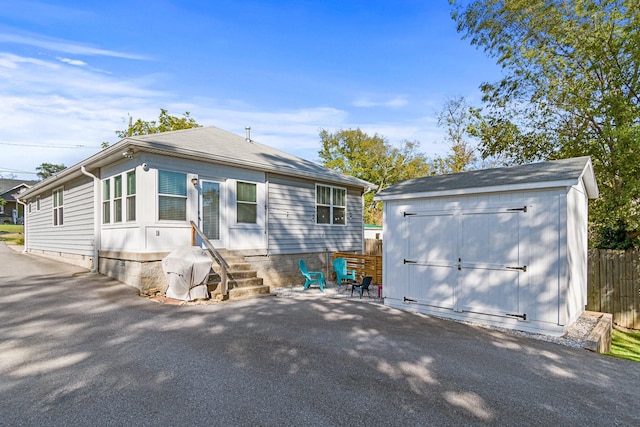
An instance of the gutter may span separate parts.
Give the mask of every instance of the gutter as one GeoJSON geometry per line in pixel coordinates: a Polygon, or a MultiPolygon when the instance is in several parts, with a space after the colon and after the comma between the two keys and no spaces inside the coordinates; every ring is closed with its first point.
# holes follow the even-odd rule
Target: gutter
{"type": "Polygon", "coordinates": [[[94,260],[93,267],[90,272],[98,272],[99,268],[99,250],[101,238],[101,231],[99,218],[100,206],[100,199],[99,195],[100,189],[100,179],[87,171],[83,164],[80,169],[83,174],[93,179],[94,189],[94,252],[94,260]]]}

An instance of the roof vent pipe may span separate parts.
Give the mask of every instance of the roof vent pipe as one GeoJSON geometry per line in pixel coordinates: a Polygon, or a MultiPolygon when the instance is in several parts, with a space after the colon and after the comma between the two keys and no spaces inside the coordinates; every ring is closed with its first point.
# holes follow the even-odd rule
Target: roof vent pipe
{"type": "Polygon", "coordinates": [[[251,142],[251,139],[250,134],[251,128],[250,126],[246,126],[245,128],[246,134],[246,142],[251,142]]]}

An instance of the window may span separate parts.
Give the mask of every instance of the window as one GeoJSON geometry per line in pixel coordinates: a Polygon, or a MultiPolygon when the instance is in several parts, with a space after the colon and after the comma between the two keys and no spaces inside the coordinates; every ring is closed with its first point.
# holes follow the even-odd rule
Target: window
{"type": "Polygon", "coordinates": [[[316,185],[316,224],[337,224],[342,225],[346,224],[346,189],[328,186],[316,185]]]}
{"type": "Polygon", "coordinates": [[[159,198],[158,202],[159,214],[159,220],[186,220],[186,205],[187,199],[186,174],[173,172],[159,171],[158,180],[158,188],[159,198]]]}
{"type": "Polygon", "coordinates": [[[61,226],[64,224],[63,213],[63,206],[64,202],[63,197],[63,188],[59,188],[52,192],[53,208],[53,226],[61,226]]]}
{"type": "Polygon", "coordinates": [[[135,171],[127,172],[127,183],[126,216],[126,221],[136,221],[136,176],[135,171]]]}
{"type": "Polygon", "coordinates": [[[108,225],[111,221],[110,217],[111,207],[111,179],[107,179],[103,181],[103,223],[108,225]]]}
{"type": "Polygon", "coordinates": [[[113,223],[122,223],[122,210],[123,206],[122,201],[122,176],[115,176],[113,179],[113,187],[114,191],[113,198],[113,223]]]}
{"type": "Polygon", "coordinates": [[[4,205],[0,205],[0,214],[4,214],[4,205]]]}
{"type": "Polygon", "coordinates": [[[41,201],[40,196],[37,196],[36,199],[36,211],[40,211],[41,203],[40,203],[41,201]]]}
{"type": "Polygon", "coordinates": [[[257,221],[257,211],[256,184],[243,182],[237,182],[237,223],[246,223],[255,224],[257,221]]]}

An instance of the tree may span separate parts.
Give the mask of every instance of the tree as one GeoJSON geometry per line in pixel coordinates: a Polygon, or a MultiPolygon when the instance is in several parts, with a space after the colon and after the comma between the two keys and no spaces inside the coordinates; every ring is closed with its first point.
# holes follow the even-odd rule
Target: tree
{"type": "Polygon", "coordinates": [[[161,109],[158,121],[144,121],[138,118],[134,123],[131,118],[133,117],[129,116],[129,124],[126,130],[116,131],[116,135],[120,138],[132,136],[152,134],[171,131],[202,127],[191,117],[189,112],[185,112],[182,118],[170,115],[166,109],[161,109]]]}
{"type": "Polygon", "coordinates": [[[445,142],[448,144],[451,151],[447,156],[435,158],[432,163],[432,168],[436,174],[456,173],[466,171],[475,168],[474,164],[477,160],[475,144],[470,141],[468,128],[471,124],[474,116],[474,111],[467,103],[464,97],[460,96],[446,100],[442,110],[437,116],[437,122],[438,126],[446,129],[445,142]]]}
{"type": "Polygon", "coordinates": [[[358,129],[340,130],[333,133],[321,129],[320,136],[322,148],[318,153],[324,166],[378,185],[377,191],[365,194],[365,222],[375,224],[381,224],[382,216],[382,210],[381,203],[373,200],[375,194],[390,186],[402,180],[429,175],[429,166],[426,158],[418,152],[419,142],[404,141],[397,147],[388,142],[386,138],[377,134],[370,136],[358,129]]]}
{"type": "Polygon", "coordinates": [[[41,180],[43,180],[65,169],[67,167],[63,164],[59,164],[43,163],[40,166],[36,167],[37,175],[41,180]]]}
{"type": "Polygon", "coordinates": [[[640,10],[636,0],[477,0],[451,9],[458,28],[471,43],[483,49],[503,67],[503,77],[498,83],[482,83],[484,109],[475,127],[483,155],[502,154],[517,163],[541,159],[562,158],[591,155],[601,195],[591,206],[590,219],[600,238],[594,242],[601,247],[627,247],[638,243],[640,232],[640,10]]]}

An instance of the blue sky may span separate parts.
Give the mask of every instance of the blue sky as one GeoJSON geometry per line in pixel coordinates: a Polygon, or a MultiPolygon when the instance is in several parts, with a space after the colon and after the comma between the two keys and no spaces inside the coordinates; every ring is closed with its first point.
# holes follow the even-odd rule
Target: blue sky
{"type": "Polygon", "coordinates": [[[418,141],[421,149],[429,158],[448,151],[435,118],[446,99],[463,95],[470,103],[479,104],[479,84],[500,78],[499,66],[457,34],[447,0],[228,0],[192,1],[165,0],[55,1],[0,0],[0,175],[12,174],[24,179],[35,179],[35,168],[45,162],[70,166],[99,151],[101,141],[116,142],[115,130],[125,129],[128,115],[145,120],[156,120],[162,107],[178,117],[187,110],[200,125],[213,125],[244,136],[244,126],[252,126],[252,139],[307,159],[317,160],[320,147],[319,131],[358,128],[371,135],[378,133],[395,145],[403,140],[418,141]]]}

